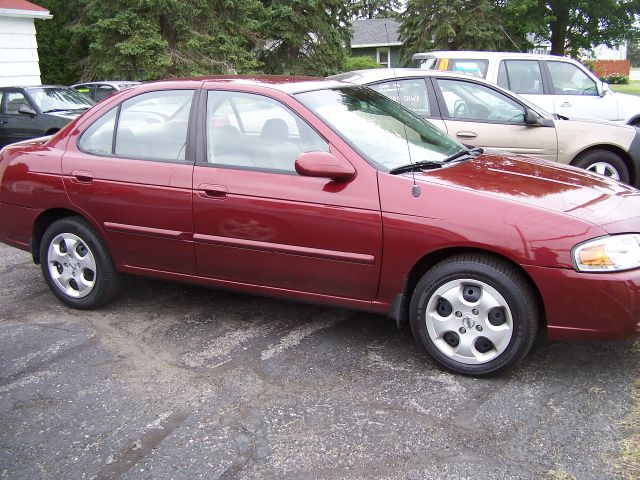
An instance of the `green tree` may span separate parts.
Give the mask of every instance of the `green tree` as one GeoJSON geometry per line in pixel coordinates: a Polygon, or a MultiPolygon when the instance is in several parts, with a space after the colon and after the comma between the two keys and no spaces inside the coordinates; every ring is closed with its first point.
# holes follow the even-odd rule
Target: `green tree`
{"type": "Polygon", "coordinates": [[[74,12],[78,6],[77,0],[41,0],[37,2],[40,6],[47,8],[54,18],[48,20],[37,20],[35,26],[42,83],[47,84],[58,84],[67,85],[77,82],[81,76],[81,62],[88,52],[88,45],[75,37],[72,32],[70,26],[74,18],[74,12]]]}
{"type": "Polygon", "coordinates": [[[630,61],[633,67],[640,67],[640,41],[630,41],[628,44],[628,51],[627,56],[630,61]]]}
{"type": "Polygon", "coordinates": [[[113,0],[106,2],[81,0],[84,5],[78,23],[74,27],[74,34],[88,43],[88,54],[84,66],[84,78],[107,78],[150,79],[174,76],[253,71],[259,66],[252,50],[259,39],[256,33],[260,26],[259,20],[263,15],[263,6],[259,0],[227,0],[221,1],[199,0],[113,0]]]}
{"type": "Polygon", "coordinates": [[[497,3],[492,0],[409,0],[400,25],[400,38],[404,45],[403,49],[405,61],[414,53],[422,51],[437,50],[514,50],[514,43],[526,46],[526,33],[520,29],[511,31],[508,35],[503,22],[504,2],[497,3]]]}
{"type": "Polygon", "coordinates": [[[263,0],[266,12],[261,33],[266,40],[258,58],[263,62],[266,73],[279,74],[299,74],[324,76],[341,71],[344,62],[343,44],[348,38],[348,19],[344,18],[345,14],[344,3],[337,0],[322,1],[318,0],[263,0]]]}
{"type": "Polygon", "coordinates": [[[635,41],[640,38],[637,23],[640,18],[640,0],[505,0],[503,5],[511,22],[524,22],[529,28],[529,32],[537,34],[538,38],[547,39],[551,42],[551,53],[558,55],[569,54],[576,57],[580,49],[589,49],[601,44],[616,46],[629,39],[635,41]]]}
{"type": "Polygon", "coordinates": [[[403,3],[399,0],[352,0],[347,3],[347,8],[352,18],[357,19],[362,19],[385,18],[396,17],[403,3]]]}

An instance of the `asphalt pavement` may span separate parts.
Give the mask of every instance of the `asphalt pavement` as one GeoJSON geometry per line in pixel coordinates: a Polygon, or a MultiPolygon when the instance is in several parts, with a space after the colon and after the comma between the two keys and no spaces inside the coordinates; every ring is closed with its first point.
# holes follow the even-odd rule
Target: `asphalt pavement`
{"type": "Polygon", "coordinates": [[[600,344],[540,341],[518,368],[495,378],[475,379],[448,373],[418,351],[408,330],[398,331],[390,320],[365,313],[294,303],[139,278],[127,278],[122,294],[106,308],[90,312],[76,311],[64,306],[50,293],[28,253],[0,245],[0,479],[172,479],[555,479],[638,478],[639,472],[621,464],[621,443],[635,434],[640,426],[624,424],[632,409],[631,385],[639,378],[639,354],[632,341],[600,344]]]}

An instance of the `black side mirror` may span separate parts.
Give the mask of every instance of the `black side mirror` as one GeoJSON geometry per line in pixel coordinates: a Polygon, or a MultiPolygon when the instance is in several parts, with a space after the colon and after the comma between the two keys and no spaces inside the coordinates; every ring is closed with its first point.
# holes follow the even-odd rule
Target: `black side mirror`
{"type": "Polygon", "coordinates": [[[28,106],[24,105],[22,106],[20,106],[18,110],[18,113],[23,114],[33,115],[33,116],[37,115],[37,112],[32,108],[28,106]]]}
{"type": "Polygon", "coordinates": [[[528,108],[527,107],[525,114],[525,124],[529,126],[543,126],[542,117],[539,115],[534,111],[528,108]]]}

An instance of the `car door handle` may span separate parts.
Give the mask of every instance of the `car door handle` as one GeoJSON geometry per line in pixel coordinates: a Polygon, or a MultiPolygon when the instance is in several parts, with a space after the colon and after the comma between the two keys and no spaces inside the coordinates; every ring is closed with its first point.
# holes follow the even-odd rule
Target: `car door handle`
{"type": "Polygon", "coordinates": [[[558,106],[562,107],[570,107],[573,105],[570,103],[565,101],[566,102],[564,102],[558,106]]]}
{"type": "Polygon", "coordinates": [[[0,125],[5,125],[9,122],[6,121],[0,121],[0,125]]]}
{"type": "Polygon", "coordinates": [[[75,181],[79,183],[92,183],[94,179],[94,175],[92,172],[79,170],[74,170],[71,174],[74,178],[75,181]]]}
{"type": "Polygon", "coordinates": [[[456,136],[459,138],[471,139],[477,137],[477,135],[475,132],[467,131],[460,131],[456,133],[456,136]]]}
{"type": "Polygon", "coordinates": [[[228,190],[225,186],[219,185],[201,184],[198,188],[198,193],[202,198],[215,199],[223,199],[227,198],[228,194],[228,190]]]}

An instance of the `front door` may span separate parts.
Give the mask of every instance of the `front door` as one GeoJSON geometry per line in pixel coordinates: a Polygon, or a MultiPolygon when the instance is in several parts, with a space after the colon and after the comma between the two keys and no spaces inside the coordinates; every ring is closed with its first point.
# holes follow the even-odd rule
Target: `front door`
{"type": "Polygon", "coordinates": [[[293,162],[304,151],[328,151],[341,155],[333,146],[289,107],[267,96],[239,92],[210,90],[207,97],[205,129],[206,154],[195,165],[193,183],[194,237],[198,275],[244,285],[259,285],[280,289],[372,301],[377,291],[381,257],[382,228],[376,177],[374,168],[364,169],[349,181],[337,182],[330,179],[303,177],[296,173],[293,162]]]}
{"type": "Polygon", "coordinates": [[[44,128],[38,115],[21,113],[18,111],[20,107],[25,106],[36,110],[24,93],[18,90],[5,90],[1,93],[0,112],[0,148],[10,143],[16,142],[29,139],[40,136],[44,134],[44,128]]]}
{"type": "Polygon", "coordinates": [[[104,114],[82,133],[78,142],[71,140],[62,162],[65,186],[72,202],[80,208],[102,228],[117,263],[129,267],[149,270],[194,273],[191,183],[193,171],[193,161],[186,156],[187,129],[194,90],[167,90],[140,94],[131,98],[104,114]]]}
{"type": "Polygon", "coordinates": [[[437,78],[435,82],[436,91],[441,103],[441,110],[449,135],[465,144],[531,156],[553,161],[557,161],[557,139],[554,127],[530,126],[525,123],[525,107],[501,92],[475,82],[455,79],[437,78]]]}
{"type": "Polygon", "coordinates": [[[554,93],[554,103],[555,113],[570,118],[595,118],[613,121],[620,119],[616,99],[610,92],[602,96],[598,94],[596,81],[575,65],[561,61],[546,61],[547,66],[554,93]]]}

